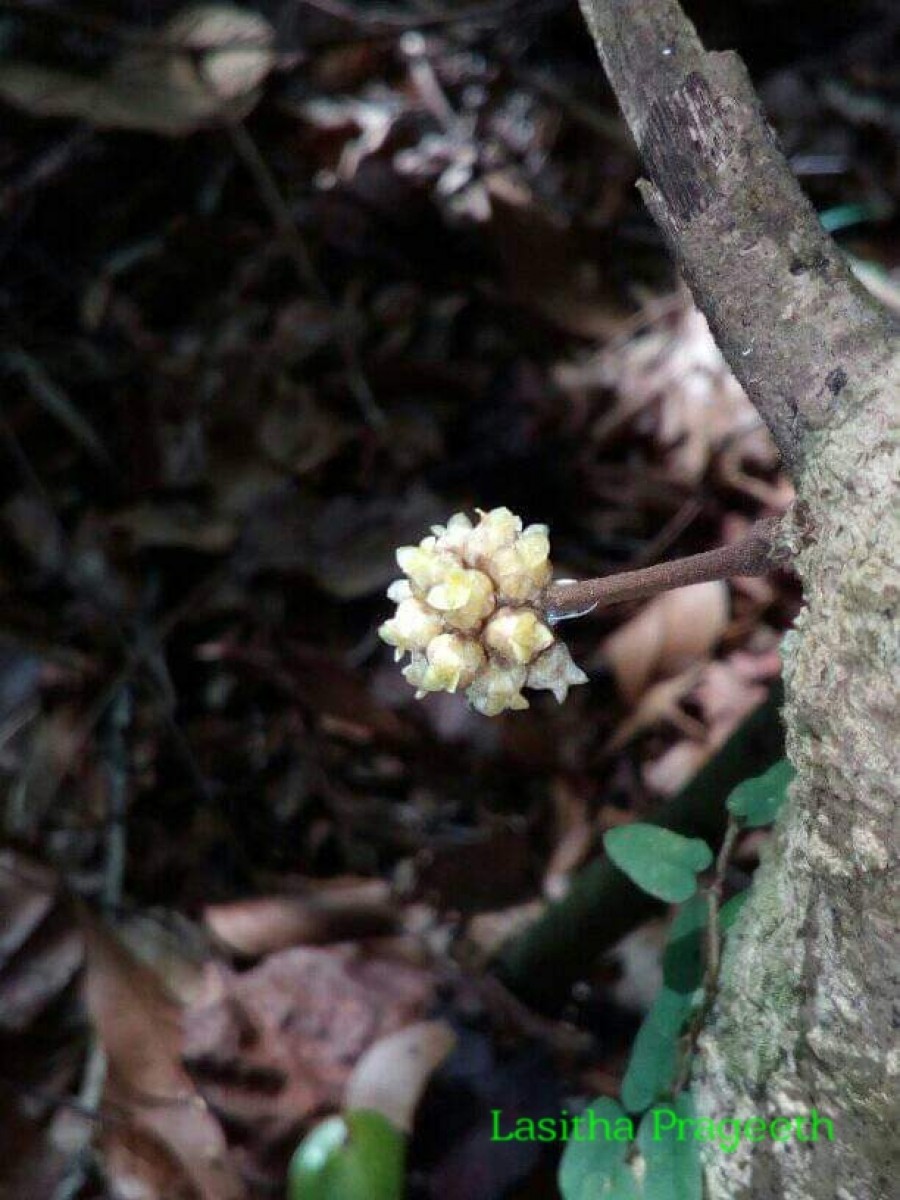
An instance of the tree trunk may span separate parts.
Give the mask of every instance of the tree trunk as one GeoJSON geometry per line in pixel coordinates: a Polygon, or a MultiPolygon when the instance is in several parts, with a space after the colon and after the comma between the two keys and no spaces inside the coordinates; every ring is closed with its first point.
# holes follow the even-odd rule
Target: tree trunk
{"type": "Polygon", "coordinates": [[[788,1200],[885,1200],[900,1170],[895,1127],[900,1069],[892,1027],[900,953],[897,868],[900,749],[895,682],[900,676],[900,573],[895,562],[900,533],[897,481],[900,476],[900,347],[894,325],[862,292],[797,186],[766,125],[741,63],[731,54],[706,54],[674,0],[581,0],[582,9],[651,178],[641,188],[729,362],[772,431],[799,493],[789,538],[807,603],[787,641],[785,662],[787,745],[798,776],[735,935],[729,941],[718,1000],[700,1047],[693,1086],[699,1112],[716,1119],[818,1112],[833,1122],[834,1141],[771,1143],[742,1143],[737,1154],[709,1153],[706,1179],[711,1200],[782,1197],[788,1200]]]}

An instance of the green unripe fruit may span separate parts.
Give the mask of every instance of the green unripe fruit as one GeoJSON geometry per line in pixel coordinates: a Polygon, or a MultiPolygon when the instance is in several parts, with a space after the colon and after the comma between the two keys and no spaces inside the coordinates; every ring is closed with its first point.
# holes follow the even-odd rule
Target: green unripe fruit
{"type": "Polygon", "coordinates": [[[383,1115],[371,1110],[360,1109],[326,1119],[306,1136],[293,1155],[288,1172],[287,1200],[402,1200],[406,1138],[383,1115]]]}

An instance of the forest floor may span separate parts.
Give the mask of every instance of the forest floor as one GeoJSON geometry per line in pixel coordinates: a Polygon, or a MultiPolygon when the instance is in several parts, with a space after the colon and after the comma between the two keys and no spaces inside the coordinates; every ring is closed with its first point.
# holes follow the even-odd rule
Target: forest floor
{"type": "MultiPolygon", "coordinates": [[[[290,1151],[318,1118],[339,1108],[360,1056],[383,1037],[425,1019],[452,1030],[456,1047],[428,1078],[409,1145],[411,1200],[550,1198],[558,1147],[491,1143],[490,1109],[532,1117],[617,1091],[630,1041],[658,983],[664,915],[597,960],[589,944],[568,1006],[552,1014],[532,1012],[491,974],[496,949],[566,893],[572,873],[601,855],[604,830],[660,812],[768,696],[780,675],[779,645],[801,602],[790,575],[709,584],[565,625],[564,638],[590,679],[562,705],[540,693],[526,710],[487,720],[444,693],[417,703],[375,631],[388,614],[395,551],[453,513],[502,505],[548,527],[558,576],[597,576],[725,544],[793,499],[772,443],[682,287],[634,187],[639,167],[573,2],[530,0],[365,5],[361,0],[266,0],[249,27],[212,4],[199,36],[232,38],[227,49],[204,54],[177,4],[0,5],[0,373],[0,1195],[11,1200],[281,1197],[290,1151]]],[[[900,16],[889,2],[688,5],[706,41],[744,54],[782,144],[813,203],[875,293],[900,312],[900,16]]],[[[727,886],[746,888],[766,834],[741,841],[727,886]]],[[[386,1086],[413,1105],[419,1084],[385,1067],[386,1086]]]]}

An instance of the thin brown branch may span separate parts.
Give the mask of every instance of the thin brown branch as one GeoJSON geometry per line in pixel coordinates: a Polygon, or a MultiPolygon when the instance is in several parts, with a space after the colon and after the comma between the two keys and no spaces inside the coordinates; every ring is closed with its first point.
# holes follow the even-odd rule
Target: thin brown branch
{"type": "Polygon", "coordinates": [[[781,558],[775,546],[781,519],[772,518],[757,522],[746,537],[732,544],[685,558],[619,574],[572,583],[554,583],[544,594],[544,607],[549,619],[559,620],[578,615],[617,603],[646,598],[671,589],[738,576],[750,576],[766,574],[773,570],[781,558]]]}

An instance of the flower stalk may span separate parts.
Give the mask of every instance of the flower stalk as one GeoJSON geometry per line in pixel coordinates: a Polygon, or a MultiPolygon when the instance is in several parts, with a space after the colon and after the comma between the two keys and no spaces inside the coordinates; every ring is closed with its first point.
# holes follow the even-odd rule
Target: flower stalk
{"type": "Polygon", "coordinates": [[[674,561],[608,576],[575,582],[555,582],[544,591],[543,605],[547,618],[551,623],[587,613],[613,604],[647,598],[671,589],[738,576],[754,576],[768,573],[778,565],[781,556],[776,549],[776,536],[782,522],[778,517],[758,521],[746,536],[735,543],[674,561]]]}

